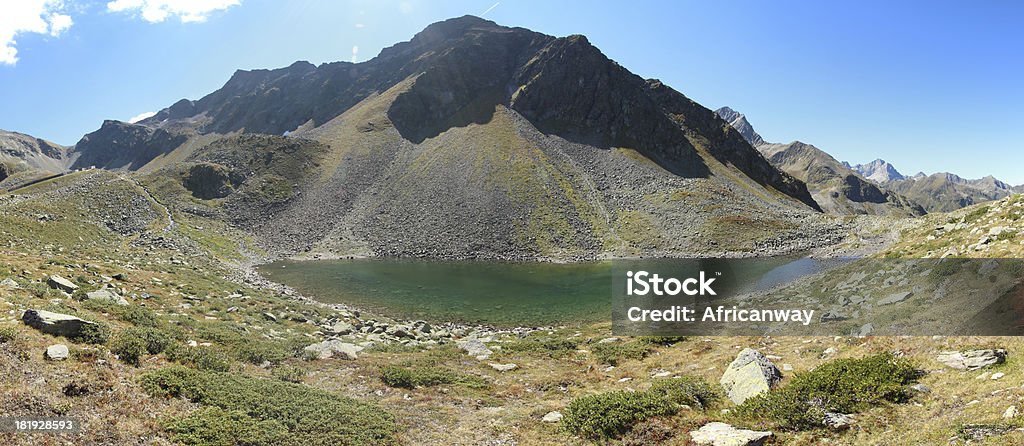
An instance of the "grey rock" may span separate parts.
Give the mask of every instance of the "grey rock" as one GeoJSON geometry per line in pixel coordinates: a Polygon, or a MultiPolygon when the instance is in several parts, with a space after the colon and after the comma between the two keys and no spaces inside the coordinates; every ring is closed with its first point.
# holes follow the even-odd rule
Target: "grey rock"
{"type": "Polygon", "coordinates": [[[1006,351],[1002,349],[981,349],[977,350],[957,351],[945,351],[938,354],[936,359],[940,362],[952,368],[962,370],[974,370],[1001,363],[1005,361],[1006,355],[1006,351]]]}
{"type": "Polygon", "coordinates": [[[358,359],[358,354],[363,348],[353,344],[343,342],[339,340],[327,340],[322,342],[310,345],[304,348],[304,350],[313,354],[318,359],[327,359],[333,357],[337,357],[348,360],[354,360],[358,359]]]}
{"type": "Polygon", "coordinates": [[[506,364],[490,363],[490,367],[500,372],[505,372],[514,370],[518,368],[518,365],[513,363],[506,364]]]}
{"type": "Polygon", "coordinates": [[[265,319],[269,321],[275,322],[279,319],[274,314],[267,312],[266,312],[262,314],[265,319]]]}
{"type": "Polygon", "coordinates": [[[98,300],[111,302],[123,306],[129,305],[129,302],[124,298],[117,294],[117,293],[107,289],[98,290],[86,293],[86,300],[98,300]]]}
{"type": "Polygon", "coordinates": [[[37,310],[31,309],[25,311],[22,317],[22,321],[27,325],[47,334],[72,338],[81,336],[86,326],[95,325],[94,322],[86,321],[74,316],[42,310],[37,310]]]}
{"type": "Polygon", "coordinates": [[[483,342],[476,338],[469,338],[457,341],[456,345],[461,349],[471,356],[475,357],[478,359],[486,359],[494,352],[483,343],[483,342]]]}
{"type": "Polygon", "coordinates": [[[782,375],[778,368],[762,354],[754,349],[745,348],[728,367],[721,378],[720,383],[731,401],[737,404],[741,404],[746,400],[769,390],[781,380],[782,375]]]}
{"type": "Polygon", "coordinates": [[[915,384],[910,387],[911,391],[912,390],[919,393],[930,393],[931,391],[932,390],[928,387],[922,384],[915,384]]]}
{"type": "Polygon", "coordinates": [[[823,420],[824,425],[835,430],[843,430],[849,428],[855,421],[852,415],[830,412],[825,412],[823,420]]]}
{"type": "Polygon", "coordinates": [[[51,275],[47,280],[47,284],[52,288],[60,290],[69,293],[74,293],[79,287],[79,286],[64,278],[58,275],[51,275]]]}
{"type": "Polygon", "coordinates": [[[66,360],[69,356],[69,350],[67,346],[63,344],[55,344],[47,347],[45,354],[46,358],[50,360],[66,360]]]}
{"type": "Polygon", "coordinates": [[[820,316],[820,321],[823,322],[840,321],[848,319],[846,316],[834,311],[826,311],[820,316]]]}
{"type": "Polygon", "coordinates": [[[898,303],[903,301],[913,296],[913,292],[908,291],[904,292],[893,293],[877,302],[878,305],[886,305],[898,303]]]}
{"type": "Polygon", "coordinates": [[[759,446],[764,444],[764,441],[772,437],[773,433],[769,431],[755,431],[736,428],[728,424],[719,422],[711,422],[703,426],[698,430],[690,432],[691,439],[696,445],[703,446],[759,446]]]}
{"type": "Polygon", "coordinates": [[[556,423],[562,420],[563,416],[559,411],[552,411],[546,414],[542,417],[542,422],[549,423],[556,423]]]}
{"type": "Polygon", "coordinates": [[[0,287],[6,288],[9,289],[19,289],[20,287],[18,283],[12,279],[10,278],[6,278],[1,281],[0,282],[0,287]]]}
{"type": "Polygon", "coordinates": [[[353,325],[347,322],[342,321],[338,321],[330,327],[327,331],[339,335],[346,335],[351,334],[354,330],[353,325]]]}

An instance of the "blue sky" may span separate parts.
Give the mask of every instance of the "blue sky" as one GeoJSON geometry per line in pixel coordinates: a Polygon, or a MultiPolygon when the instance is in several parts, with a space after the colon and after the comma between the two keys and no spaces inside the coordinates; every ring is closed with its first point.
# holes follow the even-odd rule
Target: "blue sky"
{"type": "Polygon", "coordinates": [[[316,63],[350,59],[365,60],[437,20],[467,14],[482,15],[503,25],[520,26],[553,35],[584,34],[607,55],[641,76],[658,78],[711,109],[727,104],[744,114],[768,141],[785,142],[798,139],[818,146],[840,159],[859,164],[881,156],[906,173],[949,171],[971,178],[990,174],[1014,184],[1024,183],[1024,140],[1019,133],[1024,117],[1024,3],[1011,1],[955,2],[945,0],[894,2],[747,1],[711,2],[704,1],[636,2],[473,0],[428,1],[126,0],[107,1],[45,0],[0,0],[0,128],[24,132],[70,145],[109,118],[122,120],[167,106],[181,98],[197,99],[221,86],[235,69],[275,68],[303,59],[316,63]],[[37,4],[41,9],[35,21],[12,23],[12,16],[29,16],[36,11],[11,11],[37,4]]]}

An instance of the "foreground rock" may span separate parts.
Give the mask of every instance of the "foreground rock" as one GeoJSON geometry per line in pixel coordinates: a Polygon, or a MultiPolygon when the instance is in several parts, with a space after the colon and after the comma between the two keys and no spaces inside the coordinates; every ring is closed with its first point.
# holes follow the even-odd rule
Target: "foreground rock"
{"type": "Polygon", "coordinates": [[[758,446],[763,445],[765,440],[772,437],[773,433],[769,431],[755,431],[736,428],[730,425],[719,422],[712,422],[703,426],[696,431],[689,432],[691,439],[695,444],[703,446],[758,446]]]}
{"type": "Polygon", "coordinates": [[[457,341],[457,346],[469,355],[481,360],[489,358],[494,352],[481,341],[475,338],[470,338],[457,341]]]}
{"type": "Polygon", "coordinates": [[[731,401],[737,404],[741,404],[748,399],[768,391],[781,380],[782,374],[776,366],[761,353],[746,347],[728,367],[721,379],[720,383],[731,401]]]}
{"type": "Polygon", "coordinates": [[[518,365],[513,363],[504,364],[494,363],[489,363],[490,367],[497,371],[502,372],[506,372],[514,370],[518,368],[518,365]]]}
{"type": "Polygon", "coordinates": [[[69,356],[69,350],[67,346],[63,344],[56,344],[48,346],[45,353],[46,359],[53,360],[66,360],[69,356]]]}
{"type": "Polygon", "coordinates": [[[327,359],[333,357],[338,357],[342,359],[351,360],[358,359],[358,353],[363,348],[353,344],[343,342],[339,340],[327,340],[322,342],[310,345],[304,348],[305,351],[310,353],[318,359],[327,359]]]}
{"type": "Polygon", "coordinates": [[[22,317],[22,321],[27,325],[37,329],[44,333],[56,336],[62,336],[70,338],[80,337],[85,334],[85,328],[96,323],[87,321],[74,316],[42,310],[35,310],[31,309],[25,311],[22,317]]]}
{"type": "Polygon", "coordinates": [[[47,283],[50,287],[70,294],[75,292],[79,287],[79,286],[64,278],[58,275],[52,275],[48,277],[47,283]]]}
{"type": "Polygon", "coordinates": [[[1002,349],[979,349],[981,350],[951,351],[940,352],[936,359],[940,362],[952,368],[962,370],[975,370],[1004,362],[1006,357],[1006,351],[1002,349]]]}

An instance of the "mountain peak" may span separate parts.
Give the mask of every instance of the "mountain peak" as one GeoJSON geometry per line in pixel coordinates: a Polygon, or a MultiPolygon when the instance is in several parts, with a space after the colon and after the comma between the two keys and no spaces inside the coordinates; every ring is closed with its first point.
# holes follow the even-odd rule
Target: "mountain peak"
{"type": "Polygon", "coordinates": [[[744,115],[725,105],[714,112],[728,123],[740,133],[751,145],[756,146],[766,143],[762,137],[757,133],[744,115]]]}
{"type": "Polygon", "coordinates": [[[905,176],[900,173],[896,168],[889,163],[881,159],[877,159],[867,164],[861,164],[853,166],[853,170],[859,173],[867,179],[879,184],[891,181],[905,179],[905,176]]]}

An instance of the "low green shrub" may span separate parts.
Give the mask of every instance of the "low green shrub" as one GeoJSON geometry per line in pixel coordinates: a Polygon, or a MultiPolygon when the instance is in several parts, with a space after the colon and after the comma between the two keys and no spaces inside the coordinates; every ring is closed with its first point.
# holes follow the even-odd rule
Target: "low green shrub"
{"type": "Polygon", "coordinates": [[[809,372],[795,375],[788,385],[747,400],[736,411],[738,416],[766,419],[776,424],[779,428],[799,430],[822,426],[825,411],[847,414],[862,411],[884,402],[905,402],[908,396],[905,386],[916,379],[916,371],[909,361],[885,353],[862,358],[833,360],[809,372]]]}
{"type": "Polygon", "coordinates": [[[166,424],[166,429],[174,434],[174,439],[181,444],[190,445],[218,446],[255,445],[266,445],[285,444],[288,440],[289,432],[286,426],[277,420],[258,420],[239,410],[227,410],[217,407],[203,407],[184,418],[172,421],[166,424]]]}
{"type": "Polygon", "coordinates": [[[157,329],[149,327],[131,327],[118,334],[111,343],[110,351],[117,355],[124,362],[135,366],[139,365],[141,357],[146,354],[159,354],[168,348],[173,340],[165,333],[157,329]]]}
{"type": "Polygon", "coordinates": [[[711,385],[702,379],[685,376],[676,378],[662,379],[655,381],[649,390],[636,392],[616,391],[580,397],[571,401],[564,412],[563,426],[568,432],[587,438],[598,440],[602,439],[617,438],[629,431],[636,425],[647,421],[655,417],[671,415],[677,412],[683,404],[699,409],[706,408],[720,397],[711,385]]]}
{"type": "Polygon", "coordinates": [[[272,371],[272,376],[277,379],[282,381],[296,383],[301,383],[307,374],[307,370],[303,368],[295,366],[277,366],[272,371]]]}
{"type": "Polygon", "coordinates": [[[554,337],[527,337],[518,340],[502,344],[502,352],[517,353],[541,353],[553,357],[559,357],[569,352],[575,351],[578,347],[578,342],[574,340],[554,337]]]}
{"type": "Polygon", "coordinates": [[[659,346],[671,346],[684,341],[688,338],[684,336],[642,336],[637,339],[638,342],[659,346]]]}
{"type": "Polygon", "coordinates": [[[652,347],[650,343],[637,341],[631,342],[620,342],[597,343],[592,346],[591,351],[598,361],[611,365],[617,365],[620,361],[628,359],[643,359],[652,351],[652,347]]]}
{"type": "Polygon", "coordinates": [[[268,362],[272,364],[276,364],[281,362],[288,358],[297,356],[301,350],[282,342],[252,341],[254,342],[241,343],[235,347],[235,355],[239,360],[258,365],[268,362]]]}
{"type": "Polygon", "coordinates": [[[6,343],[11,341],[17,338],[18,332],[17,328],[11,325],[6,325],[4,326],[0,326],[0,344],[6,343]]]}
{"type": "Polygon", "coordinates": [[[138,326],[154,327],[158,325],[158,321],[157,317],[153,311],[145,307],[138,305],[121,305],[105,300],[86,300],[82,302],[82,307],[91,311],[98,312],[108,313],[120,320],[138,326]]]}
{"type": "Polygon", "coordinates": [[[396,428],[393,416],[374,404],[362,402],[340,395],[303,385],[250,377],[235,373],[204,372],[178,366],[152,371],[143,375],[140,380],[141,387],[152,396],[180,397],[201,405],[204,409],[170,422],[165,427],[174,434],[173,441],[188,445],[224,444],[261,446],[266,445],[300,446],[343,445],[397,445],[396,428]]]}
{"type": "Polygon", "coordinates": [[[173,344],[165,352],[169,360],[201,370],[207,371],[224,372],[230,370],[230,363],[226,358],[228,357],[227,353],[219,349],[208,347],[191,347],[181,344],[173,344]]]}
{"type": "Polygon", "coordinates": [[[612,392],[590,395],[574,399],[564,411],[563,428],[569,432],[582,437],[592,439],[600,439],[617,438],[631,429],[635,424],[654,417],[670,415],[676,412],[677,408],[666,399],[653,392],[638,392],[614,391],[612,392]]]}
{"type": "Polygon", "coordinates": [[[679,376],[681,377],[661,379],[655,381],[649,391],[662,396],[668,401],[678,405],[687,405],[693,407],[702,409],[719,400],[720,395],[716,389],[705,381],[701,379],[688,376],[679,376]]]}
{"type": "Polygon", "coordinates": [[[99,345],[106,344],[110,337],[111,331],[109,326],[100,322],[96,322],[96,323],[84,325],[81,330],[78,336],[71,338],[74,342],[99,345]]]}
{"type": "Polygon", "coordinates": [[[381,371],[381,381],[386,385],[391,387],[412,389],[416,387],[428,387],[446,384],[461,384],[471,387],[484,387],[487,383],[482,378],[470,375],[460,374],[445,368],[437,366],[425,366],[408,368],[395,366],[386,366],[381,371]]]}

